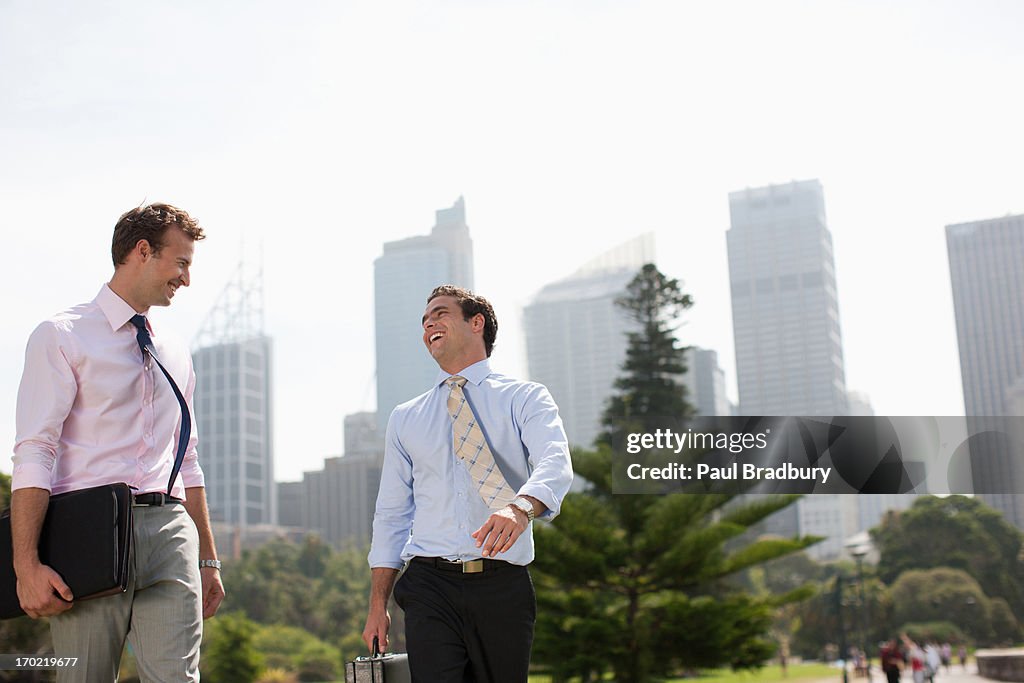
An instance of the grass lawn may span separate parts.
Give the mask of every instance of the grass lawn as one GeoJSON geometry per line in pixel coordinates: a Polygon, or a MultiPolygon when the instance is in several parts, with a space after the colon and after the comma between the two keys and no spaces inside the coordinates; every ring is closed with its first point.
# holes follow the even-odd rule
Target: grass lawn
{"type": "MultiPolygon", "coordinates": [[[[836,681],[841,681],[841,674],[839,670],[823,664],[810,663],[789,666],[786,678],[782,676],[781,668],[777,665],[771,665],[758,670],[747,672],[733,672],[729,670],[708,671],[696,678],[684,678],[672,679],[667,683],[764,683],[777,681],[791,683],[814,681],[834,677],[836,681]]],[[[528,683],[550,683],[550,678],[546,676],[531,676],[528,683]]]]}

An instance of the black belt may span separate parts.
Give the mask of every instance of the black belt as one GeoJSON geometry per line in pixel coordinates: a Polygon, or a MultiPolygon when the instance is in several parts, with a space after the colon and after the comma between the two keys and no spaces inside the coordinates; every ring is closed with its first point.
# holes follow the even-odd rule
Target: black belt
{"type": "Polygon", "coordinates": [[[430,565],[439,570],[469,574],[491,571],[515,566],[505,561],[492,559],[479,559],[467,561],[453,561],[438,557],[424,557],[416,556],[411,559],[415,562],[430,565]]]}
{"type": "Polygon", "coordinates": [[[133,506],[143,507],[148,506],[160,506],[180,504],[184,502],[182,500],[169,496],[162,492],[149,492],[151,493],[133,494],[133,506]]]}

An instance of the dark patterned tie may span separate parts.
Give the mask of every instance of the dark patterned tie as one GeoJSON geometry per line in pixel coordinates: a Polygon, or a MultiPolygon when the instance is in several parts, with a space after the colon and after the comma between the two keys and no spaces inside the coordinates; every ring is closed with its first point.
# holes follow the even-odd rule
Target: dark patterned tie
{"type": "Polygon", "coordinates": [[[157,355],[151,338],[146,325],[146,318],[139,314],[135,314],[130,321],[137,329],[136,339],[143,354],[143,359],[148,354],[160,369],[168,381],[179,404],[181,412],[181,425],[178,437],[176,455],[168,485],[167,494],[169,496],[181,467],[191,434],[191,419],[187,404],[179,388],[172,377],[160,361],[157,355]]]}

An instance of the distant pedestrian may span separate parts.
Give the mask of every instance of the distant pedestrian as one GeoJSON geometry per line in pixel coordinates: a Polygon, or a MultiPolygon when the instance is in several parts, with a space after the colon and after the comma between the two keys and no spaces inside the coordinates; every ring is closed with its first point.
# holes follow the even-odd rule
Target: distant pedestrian
{"type": "Polygon", "coordinates": [[[930,683],[934,683],[934,678],[940,667],[941,663],[941,656],[939,648],[934,642],[930,642],[924,647],[925,657],[925,677],[930,683]]]}
{"type": "Polygon", "coordinates": [[[966,673],[967,654],[967,650],[964,644],[960,644],[958,648],[958,656],[962,668],[966,673]]]}
{"type": "Polygon", "coordinates": [[[906,634],[902,634],[901,638],[906,649],[913,678],[914,683],[924,683],[925,679],[925,671],[926,667],[924,650],[914,641],[909,638],[906,634]]]}
{"type": "Polygon", "coordinates": [[[897,639],[893,638],[883,645],[880,652],[881,664],[882,669],[885,674],[888,683],[898,683],[900,679],[901,674],[904,664],[903,652],[897,639]]]}
{"type": "Polygon", "coordinates": [[[942,664],[946,669],[947,673],[950,672],[952,656],[952,648],[949,642],[942,643],[940,650],[942,664]]]}

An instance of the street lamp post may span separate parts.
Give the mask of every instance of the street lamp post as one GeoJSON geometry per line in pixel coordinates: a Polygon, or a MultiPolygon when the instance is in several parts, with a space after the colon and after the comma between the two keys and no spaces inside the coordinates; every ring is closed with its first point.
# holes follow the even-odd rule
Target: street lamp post
{"type": "Polygon", "coordinates": [[[869,608],[865,596],[865,588],[862,567],[862,563],[870,548],[865,543],[851,548],[851,553],[856,561],[860,596],[862,624],[861,633],[861,644],[865,655],[866,663],[866,672],[868,681],[872,681],[871,660],[870,652],[868,648],[868,628],[870,623],[869,608]]]}
{"type": "Polygon", "coordinates": [[[847,665],[848,649],[845,625],[843,617],[843,597],[842,593],[844,577],[843,578],[842,570],[838,570],[836,576],[836,602],[837,612],[840,634],[840,660],[843,664],[842,669],[842,677],[843,683],[848,683],[847,665]]]}

